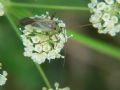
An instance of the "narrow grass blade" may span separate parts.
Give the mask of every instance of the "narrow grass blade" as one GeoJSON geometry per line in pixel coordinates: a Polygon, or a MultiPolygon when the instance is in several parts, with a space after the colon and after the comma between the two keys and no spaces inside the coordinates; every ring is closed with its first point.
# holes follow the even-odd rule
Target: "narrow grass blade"
{"type": "Polygon", "coordinates": [[[48,9],[52,9],[56,10],[54,9],[59,10],[77,10],[82,11],[80,10],[87,11],[90,9],[86,7],[74,6],[65,6],[51,5],[43,5],[31,4],[23,3],[19,3],[11,2],[11,5],[15,7],[20,7],[33,8],[43,8],[48,9]]]}
{"type": "Polygon", "coordinates": [[[111,55],[110,56],[120,60],[120,48],[115,47],[110,45],[106,43],[104,43],[100,41],[96,40],[92,38],[82,34],[77,34],[79,33],[69,30],[67,31],[68,35],[72,35],[71,34],[73,35],[73,39],[91,48],[99,52],[103,53],[107,55],[111,55]]]}

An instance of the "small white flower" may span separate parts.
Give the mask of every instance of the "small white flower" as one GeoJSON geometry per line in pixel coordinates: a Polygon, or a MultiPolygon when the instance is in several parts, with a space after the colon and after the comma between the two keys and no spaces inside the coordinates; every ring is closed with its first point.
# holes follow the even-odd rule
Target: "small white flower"
{"type": "Polygon", "coordinates": [[[58,21],[59,19],[54,17],[53,20],[54,21],[58,21]]]}
{"type": "Polygon", "coordinates": [[[0,86],[4,85],[5,84],[7,79],[6,76],[5,76],[1,74],[0,75],[0,86]]]}
{"type": "Polygon", "coordinates": [[[4,7],[2,3],[0,1],[0,16],[3,16],[4,14],[4,7]]]}
{"type": "Polygon", "coordinates": [[[32,32],[33,30],[33,29],[32,25],[26,25],[25,28],[25,30],[32,32]]]}
{"type": "Polygon", "coordinates": [[[57,82],[54,84],[55,88],[56,89],[51,88],[47,89],[46,87],[43,87],[42,90],[70,90],[70,88],[68,87],[63,88],[59,88],[59,83],[57,82]]]}
{"type": "Polygon", "coordinates": [[[43,51],[47,52],[51,50],[52,48],[50,44],[45,42],[46,43],[41,44],[43,45],[43,51]]]}
{"type": "Polygon", "coordinates": [[[27,39],[26,35],[20,35],[20,36],[22,39],[23,40],[27,39]]]}
{"type": "Polygon", "coordinates": [[[96,23],[92,25],[94,26],[93,27],[100,29],[102,28],[102,27],[101,23],[96,23]]]}
{"type": "Polygon", "coordinates": [[[54,35],[50,38],[54,41],[58,41],[57,37],[55,36],[57,35],[54,35]]]}
{"type": "Polygon", "coordinates": [[[64,44],[62,43],[57,43],[55,48],[59,49],[58,50],[64,47],[64,44]]]}
{"type": "Polygon", "coordinates": [[[120,32],[120,24],[118,24],[117,26],[116,24],[115,30],[116,32],[120,32]]]}
{"type": "Polygon", "coordinates": [[[40,54],[36,53],[32,53],[31,58],[32,58],[34,62],[38,62],[38,59],[40,58],[38,58],[40,54]]]}
{"type": "Polygon", "coordinates": [[[110,19],[109,21],[105,21],[103,25],[103,27],[107,27],[110,28],[114,27],[114,21],[113,23],[110,19]]]}
{"type": "Polygon", "coordinates": [[[42,51],[42,45],[40,44],[36,44],[35,47],[35,49],[33,49],[39,53],[43,52],[42,51]]]}
{"type": "Polygon", "coordinates": [[[31,33],[26,30],[25,30],[23,31],[24,35],[29,35],[31,33]]]}
{"type": "Polygon", "coordinates": [[[98,13],[93,14],[95,15],[91,15],[90,22],[97,23],[99,22],[102,15],[100,12],[98,13]]]}
{"type": "Polygon", "coordinates": [[[6,77],[8,74],[6,71],[3,71],[3,75],[6,77]]]}
{"type": "Polygon", "coordinates": [[[57,25],[60,27],[65,27],[65,24],[62,22],[57,25]]]}
{"type": "Polygon", "coordinates": [[[32,33],[33,31],[33,27],[30,25],[26,25],[25,27],[25,31],[24,29],[23,32],[25,35],[28,35],[32,33]]]}
{"type": "Polygon", "coordinates": [[[110,5],[106,5],[105,10],[104,8],[104,12],[108,12],[106,13],[111,12],[112,8],[110,5]]]}
{"type": "MultiPolygon", "coordinates": [[[[90,9],[90,11],[92,14],[89,20],[90,20],[90,21],[93,25],[93,27],[97,28],[99,33],[103,33],[104,34],[108,33],[109,35],[114,36],[116,35],[116,33],[120,32],[120,29],[118,29],[119,21],[120,20],[119,15],[119,9],[118,11],[119,5],[115,3],[117,3],[120,1],[116,0],[105,0],[102,2],[98,1],[96,5],[95,7],[94,5],[94,8],[89,7],[90,9]]],[[[93,3],[93,1],[90,2],[93,3]]]]}
{"type": "Polygon", "coordinates": [[[114,28],[110,30],[109,31],[108,33],[112,36],[115,36],[117,34],[114,32],[114,28]]]}
{"type": "Polygon", "coordinates": [[[45,63],[46,55],[48,54],[42,53],[43,54],[33,53],[32,57],[30,57],[34,60],[33,61],[39,64],[43,63],[44,61],[45,63]]]}
{"type": "Polygon", "coordinates": [[[118,17],[116,16],[112,16],[111,19],[112,22],[114,23],[118,23],[118,17]]]}
{"type": "Polygon", "coordinates": [[[104,21],[108,21],[110,18],[110,14],[108,13],[104,13],[102,17],[102,18],[104,21]]]}
{"type": "MultiPolygon", "coordinates": [[[[0,73],[0,86],[2,86],[6,83],[7,79],[6,76],[7,78],[8,73],[5,71],[3,71],[1,75],[0,73]]],[[[2,63],[0,66],[1,67],[2,67],[2,63]]],[[[1,68],[0,67],[0,69],[1,69],[1,68]]]]}
{"type": "Polygon", "coordinates": [[[30,51],[25,51],[24,54],[24,56],[29,57],[31,57],[33,53],[30,51]]]}
{"type": "Polygon", "coordinates": [[[96,0],[91,0],[92,3],[97,4],[99,2],[96,0]]]}
{"type": "Polygon", "coordinates": [[[28,39],[23,39],[23,45],[26,46],[32,46],[34,44],[28,39]]]}
{"type": "Polygon", "coordinates": [[[49,40],[49,36],[45,35],[39,35],[40,39],[39,37],[40,42],[44,42],[49,40]]]}
{"type": "Polygon", "coordinates": [[[65,35],[62,33],[61,32],[58,36],[58,38],[59,38],[61,42],[65,43],[66,41],[65,35]]]}
{"type": "Polygon", "coordinates": [[[56,54],[57,54],[55,50],[53,50],[49,52],[47,56],[48,60],[55,59],[56,58],[56,54]]]}
{"type": "Polygon", "coordinates": [[[94,11],[92,9],[94,9],[97,4],[97,0],[91,0],[91,3],[88,4],[88,7],[91,8],[91,12],[94,11]]]}
{"type": "Polygon", "coordinates": [[[97,9],[99,10],[103,10],[106,6],[107,5],[103,2],[101,2],[97,4],[97,9]]]}
{"type": "Polygon", "coordinates": [[[94,9],[95,5],[93,3],[89,3],[88,6],[90,9],[94,9]]]}
{"type": "Polygon", "coordinates": [[[24,50],[27,51],[33,51],[34,50],[34,46],[33,45],[29,45],[25,47],[24,50]]]}
{"type": "Polygon", "coordinates": [[[34,36],[31,38],[33,43],[39,43],[40,39],[40,37],[38,36],[34,36]]]}

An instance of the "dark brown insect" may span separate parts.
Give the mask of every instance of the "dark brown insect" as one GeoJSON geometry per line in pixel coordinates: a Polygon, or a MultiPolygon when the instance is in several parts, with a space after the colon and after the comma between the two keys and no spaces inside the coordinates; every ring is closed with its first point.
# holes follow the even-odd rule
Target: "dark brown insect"
{"type": "Polygon", "coordinates": [[[37,18],[37,17],[33,19],[28,17],[26,17],[20,20],[20,24],[21,26],[32,25],[34,27],[39,28],[44,31],[47,31],[56,30],[57,24],[55,21],[47,19],[37,18]]]}

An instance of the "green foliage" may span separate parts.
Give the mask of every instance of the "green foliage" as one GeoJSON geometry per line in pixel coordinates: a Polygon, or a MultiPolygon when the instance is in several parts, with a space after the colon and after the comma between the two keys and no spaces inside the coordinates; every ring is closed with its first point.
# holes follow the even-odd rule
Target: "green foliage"
{"type": "MultiPolygon", "coordinates": [[[[32,16],[32,15],[37,13],[41,14],[45,12],[46,10],[49,11],[53,12],[55,11],[59,13],[59,9],[61,12],[62,10],[71,12],[76,11],[80,13],[83,13],[88,10],[87,6],[87,2],[88,4],[89,0],[58,0],[60,1],[54,0],[51,1],[47,0],[15,0],[11,1],[11,7],[10,5],[7,9],[6,18],[4,17],[0,17],[1,20],[0,25],[0,59],[3,64],[4,65],[6,70],[8,70],[9,75],[8,80],[10,80],[5,87],[1,88],[0,89],[3,90],[36,90],[40,89],[43,85],[44,84],[41,77],[38,80],[39,75],[36,70],[33,63],[27,58],[25,58],[23,56],[23,48],[22,44],[20,40],[20,32],[18,28],[19,28],[19,20],[24,17],[28,16],[32,16]],[[27,59],[29,60],[27,61],[26,59],[27,59]],[[6,19],[7,17],[7,21],[6,19]]],[[[120,48],[109,44],[107,42],[103,42],[96,39],[94,39],[89,36],[82,33],[76,32],[74,30],[70,29],[67,30],[68,35],[73,35],[72,39],[79,42],[86,46],[91,48],[92,49],[104,54],[117,59],[118,60],[120,60],[120,54],[119,56],[120,50],[120,48]]],[[[65,71],[64,70],[59,63],[56,69],[56,63],[51,63],[51,65],[47,64],[49,63],[47,62],[44,64],[43,65],[44,69],[50,81],[51,82],[56,80],[55,79],[56,75],[54,75],[54,71],[51,70],[51,73],[49,70],[53,67],[56,72],[59,67],[60,72],[57,79],[58,79],[58,81],[64,82],[64,80],[61,81],[60,79],[64,79],[65,75],[64,75],[61,73],[65,71]],[[53,65],[54,67],[51,66],[53,65]],[[52,75],[52,80],[51,78],[52,75]]],[[[50,87],[49,83],[47,83],[49,87],[50,87]]],[[[85,90],[90,90],[88,89],[87,89],[85,90]]]]}

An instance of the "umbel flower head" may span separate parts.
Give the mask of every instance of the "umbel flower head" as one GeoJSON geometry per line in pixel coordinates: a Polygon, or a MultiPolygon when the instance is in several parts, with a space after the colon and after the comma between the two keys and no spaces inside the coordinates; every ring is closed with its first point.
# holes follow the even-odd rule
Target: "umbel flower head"
{"type": "Polygon", "coordinates": [[[65,57],[60,54],[62,49],[63,49],[64,45],[67,40],[66,29],[65,30],[65,25],[63,21],[58,19],[58,18],[53,17],[49,16],[49,14],[50,13],[46,12],[47,13],[40,16],[37,15],[32,17],[26,18],[24,18],[21,22],[24,27],[19,29],[23,32],[22,33],[21,37],[23,42],[24,48],[24,56],[29,57],[35,62],[39,64],[43,63],[44,62],[46,61],[44,60],[48,60],[50,61],[52,59],[59,58],[63,58],[65,57]]]}
{"type": "Polygon", "coordinates": [[[43,87],[42,90],[70,90],[70,88],[68,87],[63,88],[59,88],[59,83],[56,82],[54,85],[55,87],[55,89],[51,88],[47,89],[46,87],[43,87]]]}
{"type": "Polygon", "coordinates": [[[0,1],[0,16],[3,16],[4,14],[4,7],[2,3],[0,1]]]}
{"type": "Polygon", "coordinates": [[[91,0],[91,3],[88,4],[88,6],[90,9],[90,11],[92,14],[90,18],[90,21],[93,25],[93,27],[97,28],[99,33],[103,33],[104,34],[108,33],[109,35],[114,36],[116,35],[116,33],[120,32],[120,10],[119,6],[120,4],[120,0],[104,0],[100,2],[101,1],[95,0],[91,0]]]}
{"type": "MultiPolygon", "coordinates": [[[[2,86],[6,83],[7,77],[6,79],[7,73],[6,71],[2,71],[2,74],[0,74],[0,86],[2,86]]],[[[0,71],[2,68],[2,64],[0,62],[0,71]]]]}

